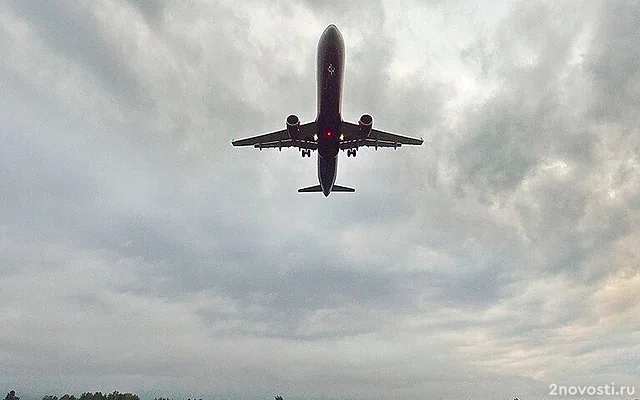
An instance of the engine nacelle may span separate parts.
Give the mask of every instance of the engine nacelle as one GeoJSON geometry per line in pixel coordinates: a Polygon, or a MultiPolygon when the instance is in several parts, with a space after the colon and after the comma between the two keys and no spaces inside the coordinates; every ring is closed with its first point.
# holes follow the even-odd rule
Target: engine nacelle
{"type": "Polygon", "coordinates": [[[297,116],[292,114],[287,117],[286,122],[286,127],[290,138],[294,141],[296,141],[298,137],[300,121],[298,117],[297,116]]]}
{"type": "Polygon", "coordinates": [[[373,119],[371,115],[367,114],[363,114],[358,122],[359,128],[359,132],[360,138],[367,138],[371,135],[373,119]]]}

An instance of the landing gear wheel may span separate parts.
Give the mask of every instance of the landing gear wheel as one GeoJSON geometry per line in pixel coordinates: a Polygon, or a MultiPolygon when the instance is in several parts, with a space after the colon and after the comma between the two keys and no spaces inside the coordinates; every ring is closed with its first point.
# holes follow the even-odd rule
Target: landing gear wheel
{"type": "Polygon", "coordinates": [[[311,150],[309,149],[303,149],[302,152],[302,156],[303,158],[308,157],[312,156],[311,155],[311,150]]]}
{"type": "Polygon", "coordinates": [[[347,157],[356,157],[356,149],[348,149],[347,152],[347,157]]]}

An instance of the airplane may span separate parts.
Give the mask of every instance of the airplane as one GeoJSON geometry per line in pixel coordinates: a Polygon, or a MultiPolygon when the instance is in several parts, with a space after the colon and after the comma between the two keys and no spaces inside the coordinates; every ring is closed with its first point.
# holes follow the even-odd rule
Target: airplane
{"type": "Polygon", "coordinates": [[[355,189],[335,184],[339,149],[347,152],[347,157],[355,157],[360,147],[389,148],[397,149],[403,145],[423,145],[423,139],[408,137],[373,129],[373,117],[368,114],[363,114],[357,124],[341,120],[341,106],[345,53],[344,40],[339,30],[333,23],[324,30],[319,40],[317,50],[317,116],[315,121],[302,124],[296,115],[289,115],[286,119],[286,129],[253,137],[231,141],[233,146],[253,146],[258,149],[292,147],[298,148],[303,158],[310,157],[312,149],[318,151],[317,164],[319,185],[298,189],[299,193],[322,192],[326,197],[333,192],[355,192],[355,189]]]}

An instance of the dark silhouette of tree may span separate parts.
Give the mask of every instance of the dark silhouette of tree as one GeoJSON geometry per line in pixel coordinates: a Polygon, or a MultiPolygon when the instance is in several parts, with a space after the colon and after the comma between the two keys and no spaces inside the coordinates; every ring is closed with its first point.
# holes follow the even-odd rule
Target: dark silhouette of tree
{"type": "Polygon", "coordinates": [[[101,392],[89,393],[91,392],[86,392],[81,395],[78,400],[106,400],[106,396],[101,392]]]}
{"type": "MultiPolygon", "coordinates": [[[[87,392],[81,394],[79,398],[77,398],[73,395],[65,394],[59,398],[57,396],[49,395],[43,397],[42,400],[140,400],[139,396],[131,393],[120,393],[117,391],[115,391],[107,395],[106,395],[101,392],[97,392],[93,393],[87,392]]],[[[154,400],[171,400],[166,398],[157,398],[154,400]]],[[[15,398],[13,399],[4,399],[7,400],[19,400],[19,398],[15,398]]]]}
{"type": "MultiPolygon", "coordinates": [[[[131,393],[120,393],[117,391],[115,391],[106,396],[106,399],[99,399],[102,400],[140,400],[139,396],[131,393]]],[[[99,400],[97,399],[92,399],[95,400],[99,400]]]]}
{"type": "Polygon", "coordinates": [[[15,395],[15,391],[13,390],[12,390],[6,395],[5,400],[17,400],[21,399],[19,397],[15,395]]]}

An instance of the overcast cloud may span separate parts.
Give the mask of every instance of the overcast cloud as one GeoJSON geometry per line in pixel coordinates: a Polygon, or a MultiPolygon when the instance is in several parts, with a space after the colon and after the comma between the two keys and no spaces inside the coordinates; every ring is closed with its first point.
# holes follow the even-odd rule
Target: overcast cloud
{"type": "Polygon", "coordinates": [[[635,1],[596,2],[498,1],[331,2],[295,1],[260,2],[143,0],[3,0],[0,9],[0,386],[28,399],[54,394],[120,390],[152,396],[220,398],[351,399],[474,399],[549,398],[549,385],[635,385],[640,396],[640,134],[640,4],[635,1]],[[230,140],[280,129],[291,112],[308,122],[316,117],[315,56],[318,37],[329,22],[339,25],[347,45],[343,116],[352,121],[369,112],[378,128],[426,139],[424,147],[387,150],[363,149],[355,160],[341,154],[337,183],[357,188],[356,194],[299,195],[296,189],[316,183],[316,159],[302,159],[296,150],[266,151],[231,147],[230,140]]]}

